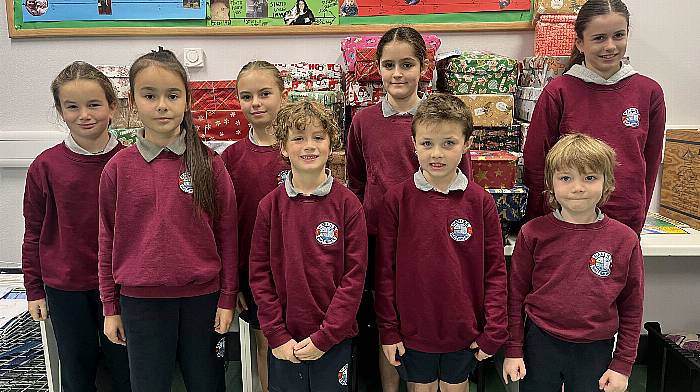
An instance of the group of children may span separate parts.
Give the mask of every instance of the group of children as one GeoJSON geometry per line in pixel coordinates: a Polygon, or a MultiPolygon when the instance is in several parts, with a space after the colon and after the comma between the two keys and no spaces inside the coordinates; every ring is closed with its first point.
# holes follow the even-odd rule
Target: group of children
{"type": "Polygon", "coordinates": [[[280,72],[265,60],[248,63],[237,76],[240,106],[253,129],[219,156],[204,145],[193,127],[190,92],[185,70],[170,51],[160,49],[139,57],[130,68],[130,99],[144,125],[133,147],[123,148],[107,131],[118,103],[108,79],[91,65],[77,61],[63,70],[52,84],[55,107],[71,131],[64,142],[41,153],[29,168],[25,189],[23,263],[30,313],[36,321],[50,316],[57,339],[64,391],[94,391],[97,357],[100,346],[109,366],[115,391],[168,391],[177,361],[188,391],[224,391],[222,362],[216,360],[216,334],[228,331],[236,309],[255,330],[260,380],[263,391],[348,391],[351,340],[358,332],[357,316],[361,301],[374,303],[384,391],[398,391],[400,376],[412,391],[468,391],[468,375],[478,363],[505,347],[504,381],[520,381],[521,391],[624,391],[634,362],[642,315],[643,263],[638,237],[658,169],[665,114],[661,87],[620,63],[626,48],[629,14],[620,0],[589,0],[578,13],[575,61],[569,72],[547,85],[537,105],[525,148],[525,182],[531,188],[530,219],[519,232],[508,275],[498,214],[493,198],[472,180],[468,149],[473,127],[470,112],[457,97],[441,94],[418,97],[418,81],[427,64],[426,47],[420,33],[409,27],[396,27],[384,34],[377,48],[377,60],[386,94],[380,102],[355,114],[346,141],[348,187],[334,179],[326,166],[341,136],[337,125],[321,105],[305,101],[288,104],[280,72]]]}

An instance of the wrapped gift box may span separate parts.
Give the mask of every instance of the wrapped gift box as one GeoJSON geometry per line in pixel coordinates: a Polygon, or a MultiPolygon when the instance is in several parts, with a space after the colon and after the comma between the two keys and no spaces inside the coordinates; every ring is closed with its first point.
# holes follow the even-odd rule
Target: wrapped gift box
{"type": "Polygon", "coordinates": [[[521,124],[514,122],[511,127],[493,128],[476,128],[472,134],[472,141],[471,148],[478,150],[521,152],[522,150],[522,141],[521,124]]]}
{"type": "Polygon", "coordinates": [[[534,52],[536,56],[570,56],[576,37],[574,26],[576,15],[542,15],[536,24],[535,31],[535,48],[534,52]]]}
{"type": "Polygon", "coordinates": [[[530,123],[525,121],[520,121],[522,138],[522,144],[521,151],[524,151],[524,147],[527,137],[528,130],[530,125],[530,123]]]}
{"type": "Polygon", "coordinates": [[[192,98],[192,110],[202,111],[205,110],[240,110],[240,103],[237,96],[236,84],[236,80],[221,80],[217,81],[191,81],[190,86],[192,98]]]}
{"type": "MultiPolygon", "coordinates": [[[[352,36],[350,37],[346,37],[341,40],[341,49],[345,63],[349,72],[354,72],[355,68],[357,55],[356,53],[358,49],[367,48],[376,48],[381,38],[380,36],[352,36]]],[[[436,54],[441,44],[441,41],[437,36],[430,34],[424,34],[423,38],[428,48],[432,48],[436,54]]]]}
{"type": "Polygon", "coordinates": [[[240,110],[197,110],[193,112],[194,126],[202,139],[207,140],[232,141],[239,140],[247,136],[250,126],[246,118],[240,110]]]}
{"type": "Polygon", "coordinates": [[[506,151],[496,151],[470,150],[473,175],[475,182],[484,188],[513,188],[516,181],[516,169],[517,157],[513,154],[506,151]]]}
{"type": "Polygon", "coordinates": [[[437,61],[438,77],[437,85],[439,90],[455,94],[505,94],[515,92],[518,76],[518,64],[516,60],[495,54],[479,51],[463,53],[457,50],[459,54],[437,61]]]}
{"type": "Polygon", "coordinates": [[[577,14],[583,5],[587,0],[536,0],[535,4],[537,13],[541,15],[548,14],[577,14]]]}
{"type": "Polygon", "coordinates": [[[128,99],[130,89],[129,82],[129,70],[127,66],[103,65],[99,65],[95,67],[110,79],[113,85],[118,98],[123,99],[128,99]]]}
{"type": "Polygon", "coordinates": [[[528,190],[525,186],[516,186],[509,189],[488,188],[486,189],[492,196],[495,200],[501,221],[513,222],[517,222],[523,219],[525,215],[527,206],[528,190]]]}
{"type": "Polygon", "coordinates": [[[513,112],[514,100],[512,95],[508,94],[474,94],[470,95],[457,95],[471,111],[474,127],[510,127],[513,122],[513,112]]]}
{"type": "Polygon", "coordinates": [[[292,91],[341,91],[343,74],[342,70],[339,64],[329,64],[311,63],[301,62],[303,63],[283,64],[274,64],[280,70],[280,74],[284,82],[285,89],[292,91]]]}
{"type": "Polygon", "coordinates": [[[566,68],[569,62],[569,57],[565,56],[537,56],[533,57],[526,57],[521,64],[522,68],[520,74],[520,78],[519,85],[523,87],[545,87],[550,81],[559,76],[563,75],[566,68]]]}
{"type": "MultiPolygon", "coordinates": [[[[381,77],[379,71],[376,60],[376,48],[361,48],[357,50],[357,59],[354,72],[357,80],[362,81],[381,81],[381,77]]],[[[427,69],[422,74],[420,79],[424,81],[432,81],[435,67],[435,50],[430,46],[427,53],[428,63],[427,69]]]]}
{"type": "Polygon", "coordinates": [[[337,179],[343,183],[346,183],[346,166],[345,151],[341,150],[339,151],[333,151],[329,160],[330,167],[331,171],[333,177],[337,179]]]}
{"type": "Polygon", "coordinates": [[[528,87],[519,87],[516,92],[515,97],[515,117],[528,122],[531,121],[535,106],[539,97],[543,90],[542,88],[528,87]]]}
{"type": "Polygon", "coordinates": [[[114,137],[122,144],[126,146],[132,145],[137,141],[136,132],[139,128],[113,128],[108,131],[114,137]]]}
{"type": "Polygon", "coordinates": [[[342,83],[340,79],[328,79],[316,80],[306,79],[304,80],[289,80],[285,81],[285,89],[292,91],[298,91],[302,92],[311,91],[342,91],[342,83]]]}
{"type": "Polygon", "coordinates": [[[700,178],[698,174],[700,170],[700,129],[692,130],[667,130],[663,158],[663,164],[660,203],[660,214],[685,223],[696,229],[700,230],[700,178]]]}

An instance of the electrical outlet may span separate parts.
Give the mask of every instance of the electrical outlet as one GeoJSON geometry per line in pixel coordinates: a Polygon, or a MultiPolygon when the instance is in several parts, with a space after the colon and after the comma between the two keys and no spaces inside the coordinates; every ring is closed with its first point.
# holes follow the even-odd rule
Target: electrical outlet
{"type": "Polygon", "coordinates": [[[204,52],[202,48],[184,48],[184,57],[183,55],[184,60],[183,65],[186,67],[204,67],[204,52]]]}

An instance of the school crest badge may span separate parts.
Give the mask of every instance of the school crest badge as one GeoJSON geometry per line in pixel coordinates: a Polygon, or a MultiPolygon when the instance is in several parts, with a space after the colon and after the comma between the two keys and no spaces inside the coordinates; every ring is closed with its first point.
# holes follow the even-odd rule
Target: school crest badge
{"type": "Polygon", "coordinates": [[[473,229],[470,223],[465,219],[459,218],[452,221],[449,228],[449,234],[452,239],[456,241],[461,242],[465,241],[470,238],[473,233],[473,229]]]}
{"type": "Polygon", "coordinates": [[[179,177],[179,187],[182,191],[186,193],[191,194],[193,193],[193,189],[191,176],[189,172],[183,172],[179,177]]]}
{"type": "Polygon", "coordinates": [[[341,386],[347,386],[348,384],[348,365],[347,363],[339,370],[338,375],[338,381],[341,386]]]}
{"type": "Polygon", "coordinates": [[[627,109],[623,112],[622,119],[624,125],[628,127],[635,128],[639,127],[640,123],[640,111],[636,108],[632,107],[627,109]]]}
{"type": "Polygon", "coordinates": [[[603,251],[599,251],[592,255],[589,261],[589,266],[592,272],[597,275],[601,277],[608,277],[611,273],[611,267],[613,262],[612,257],[609,253],[603,251]]]}
{"type": "Polygon", "coordinates": [[[338,238],[339,231],[337,225],[329,221],[325,221],[320,223],[317,227],[315,231],[315,237],[318,242],[323,245],[330,245],[336,242],[338,238]]]}

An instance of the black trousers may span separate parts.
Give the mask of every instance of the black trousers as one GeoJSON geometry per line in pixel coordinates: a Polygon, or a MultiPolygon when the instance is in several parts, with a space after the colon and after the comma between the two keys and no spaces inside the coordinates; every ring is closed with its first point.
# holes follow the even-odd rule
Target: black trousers
{"type": "Polygon", "coordinates": [[[125,329],[131,376],[132,389],[136,392],[169,392],[176,363],[179,362],[187,392],[209,392],[221,390],[224,377],[224,362],[216,357],[216,345],[222,337],[213,331],[219,292],[201,296],[182,298],[137,298],[122,296],[120,300],[122,311],[122,319],[125,329]]]}
{"type": "Polygon", "coordinates": [[[612,359],[613,339],[604,340],[587,343],[575,343],[564,341],[550,335],[528,320],[526,324],[524,347],[524,357],[526,372],[525,378],[519,382],[519,392],[560,392],[562,383],[566,392],[599,392],[598,383],[600,378],[607,369],[612,359]]]}
{"type": "Polygon", "coordinates": [[[129,366],[126,348],[122,346],[111,343],[104,334],[104,320],[98,290],[80,291],[65,291],[45,286],[46,297],[49,309],[49,313],[57,343],[60,364],[62,388],[64,392],[96,392],[96,379],[98,360],[101,350],[110,373],[112,390],[116,392],[126,392],[131,391],[129,379],[129,366]]]}
{"type": "Polygon", "coordinates": [[[348,339],[334,346],[319,359],[312,361],[303,361],[297,364],[289,361],[278,359],[272,355],[272,351],[268,348],[269,392],[347,392],[349,381],[349,369],[351,357],[351,340],[348,339]]]}

